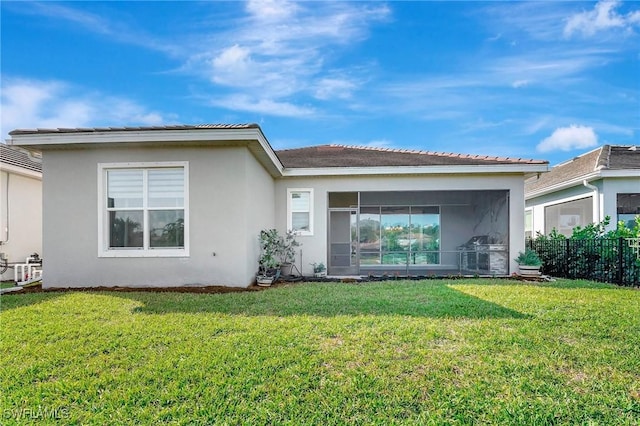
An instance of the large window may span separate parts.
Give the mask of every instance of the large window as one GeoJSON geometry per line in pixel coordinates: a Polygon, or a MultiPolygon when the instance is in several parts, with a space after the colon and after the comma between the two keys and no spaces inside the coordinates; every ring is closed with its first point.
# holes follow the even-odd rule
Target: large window
{"type": "Polygon", "coordinates": [[[627,227],[632,229],[635,225],[635,218],[640,215],[640,193],[624,193],[620,194],[617,194],[617,220],[625,223],[627,227]]]}
{"type": "Polygon", "coordinates": [[[126,256],[188,256],[188,216],[187,212],[188,200],[188,166],[186,162],[171,163],[100,164],[99,171],[101,194],[100,255],[113,257],[126,256]]]}
{"type": "Polygon", "coordinates": [[[440,212],[438,206],[399,206],[379,207],[360,207],[360,257],[362,266],[371,265],[424,265],[440,263],[440,212]]]}
{"type": "Polygon", "coordinates": [[[582,227],[593,222],[593,198],[589,197],[568,202],[547,206],[545,209],[545,234],[549,234],[554,229],[566,236],[571,236],[574,228],[578,226],[582,227]]]}
{"type": "Polygon", "coordinates": [[[287,229],[292,230],[299,235],[313,235],[313,189],[288,189],[287,194],[287,229]]]}

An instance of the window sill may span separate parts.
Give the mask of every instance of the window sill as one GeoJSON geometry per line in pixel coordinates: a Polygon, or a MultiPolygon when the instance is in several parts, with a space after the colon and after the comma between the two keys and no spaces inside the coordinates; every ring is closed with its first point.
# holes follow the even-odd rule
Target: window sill
{"type": "Polygon", "coordinates": [[[178,250],[103,250],[99,252],[98,257],[105,258],[158,258],[181,257],[189,257],[189,251],[184,249],[178,250]]]}

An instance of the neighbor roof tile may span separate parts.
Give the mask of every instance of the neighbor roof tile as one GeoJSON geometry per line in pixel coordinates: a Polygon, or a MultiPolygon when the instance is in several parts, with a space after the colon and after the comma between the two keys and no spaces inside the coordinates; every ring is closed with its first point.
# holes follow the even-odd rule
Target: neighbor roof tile
{"type": "Polygon", "coordinates": [[[636,146],[610,145],[603,145],[602,147],[586,153],[553,167],[548,173],[541,174],[540,176],[528,179],[525,183],[525,193],[529,193],[538,191],[587,176],[599,170],[617,170],[640,169],[640,147],[636,146]]]}
{"type": "Polygon", "coordinates": [[[24,150],[8,146],[4,143],[0,143],[0,162],[6,164],[24,168],[25,169],[42,173],[42,167],[41,163],[33,160],[29,156],[24,150]]]}

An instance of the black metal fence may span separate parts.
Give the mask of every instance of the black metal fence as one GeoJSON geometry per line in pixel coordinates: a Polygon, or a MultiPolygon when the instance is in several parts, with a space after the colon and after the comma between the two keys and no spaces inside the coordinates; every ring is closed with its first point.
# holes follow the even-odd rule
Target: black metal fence
{"type": "Polygon", "coordinates": [[[526,243],[527,247],[537,252],[543,263],[542,273],[547,275],[574,279],[578,278],[627,286],[640,286],[640,261],[629,243],[629,239],[621,238],[612,239],[600,238],[598,239],[576,239],[554,240],[528,239],[526,243]]]}

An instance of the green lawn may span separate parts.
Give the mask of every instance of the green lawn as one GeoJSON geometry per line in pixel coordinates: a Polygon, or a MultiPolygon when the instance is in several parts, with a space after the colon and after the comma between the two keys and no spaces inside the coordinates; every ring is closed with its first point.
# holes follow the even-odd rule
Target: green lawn
{"type": "Polygon", "coordinates": [[[15,287],[16,285],[14,281],[2,281],[4,282],[0,282],[0,289],[11,288],[11,287],[15,287]]]}
{"type": "Polygon", "coordinates": [[[1,295],[0,392],[1,424],[61,424],[311,424],[494,424],[541,425],[572,424],[607,425],[640,424],[640,291],[586,282],[563,281],[542,285],[496,280],[432,280],[360,284],[298,284],[257,292],[217,294],[71,292],[1,295]]]}

